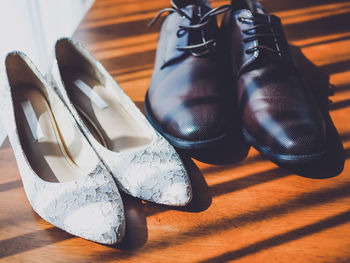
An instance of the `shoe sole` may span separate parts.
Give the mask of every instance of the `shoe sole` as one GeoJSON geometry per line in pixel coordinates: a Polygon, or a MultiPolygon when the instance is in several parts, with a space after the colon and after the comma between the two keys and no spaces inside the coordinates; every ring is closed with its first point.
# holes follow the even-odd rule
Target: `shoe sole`
{"type": "Polygon", "coordinates": [[[227,164],[239,161],[245,158],[249,151],[249,147],[247,147],[239,153],[233,153],[223,149],[229,143],[233,141],[233,137],[232,133],[228,133],[211,139],[198,141],[190,141],[181,139],[174,136],[165,131],[158,123],[155,119],[153,114],[151,110],[147,91],[145,98],[145,111],[147,119],[156,130],[169,141],[172,145],[183,153],[189,155],[198,160],[206,163],[217,164],[227,164]]]}
{"type": "Polygon", "coordinates": [[[246,129],[243,128],[243,135],[246,141],[251,145],[263,155],[272,161],[277,162],[275,163],[294,164],[304,164],[310,162],[318,161],[322,159],[322,157],[326,154],[326,150],[315,154],[303,155],[289,155],[279,154],[274,152],[268,147],[260,144],[248,133],[246,129]]]}

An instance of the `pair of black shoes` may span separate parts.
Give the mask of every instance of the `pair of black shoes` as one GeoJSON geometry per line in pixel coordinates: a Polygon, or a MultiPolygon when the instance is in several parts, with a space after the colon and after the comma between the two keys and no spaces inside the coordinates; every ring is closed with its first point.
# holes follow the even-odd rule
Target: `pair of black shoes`
{"type": "Polygon", "coordinates": [[[250,144],[268,158],[278,163],[303,165],[323,160],[327,154],[328,146],[327,135],[329,127],[333,126],[328,114],[327,107],[328,77],[322,82],[307,81],[311,75],[319,73],[312,63],[308,62],[302,54],[295,54],[302,58],[296,61],[291,48],[288,44],[279,18],[268,14],[256,0],[233,0],[231,4],[212,9],[207,0],[174,0],[171,7],[162,10],[155,19],[153,23],[164,13],[168,13],[162,24],[158,45],[154,70],[150,86],[145,99],[146,114],[154,127],[176,147],[201,161],[212,163],[229,163],[243,159],[248,154],[250,144]],[[220,28],[218,28],[216,16],[224,12],[224,18],[220,28]],[[296,62],[304,64],[298,66],[296,62]]]}

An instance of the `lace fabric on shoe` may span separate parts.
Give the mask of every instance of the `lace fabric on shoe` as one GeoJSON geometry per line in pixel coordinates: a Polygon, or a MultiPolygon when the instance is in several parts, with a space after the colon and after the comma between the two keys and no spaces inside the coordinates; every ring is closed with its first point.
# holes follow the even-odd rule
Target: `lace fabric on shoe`
{"type": "Polygon", "coordinates": [[[129,97],[128,97],[102,65],[79,43],[69,38],[62,38],[56,42],[56,56],[53,65],[51,77],[63,99],[84,134],[87,138],[102,162],[106,166],[113,176],[120,189],[135,197],[161,204],[180,206],[186,205],[192,199],[192,192],[189,178],[186,170],[178,154],[172,146],[156,131],[152,128],[144,116],[129,97]],[[138,123],[150,131],[154,135],[154,139],[147,145],[127,151],[113,151],[108,149],[97,140],[84,122],[69,98],[61,76],[57,49],[66,45],[71,46],[89,62],[92,67],[91,68],[107,81],[113,84],[113,98],[122,103],[124,109],[132,116],[136,119],[138,123]]]}
{"type": "Polygon", "coordinates": [[[203,15],[196,15],[191,17],[185,12],[173,1],[171,1],[171,7],[169,8],[162,9],[149,24],[150,27],[155,24],[158,19],[163,15],[161,14],[168,12],[168,14],[177,13],[182,17],[190,21],[190,25],[180,25],[177,33],[177,37],[181,37],[190,32],[199,31],[200,33],[201,39],[200,43],[195,44],[191,44],[177,47],[177,50],[181,51],[185,51],[189,54],[196,56],[203,56],[211,52],[217,44],[216,39],[212,38],[207,39],[206,36],[205,31],[208,25],[215,19],[217,15],[227,12],[231,9],[231,5],[225,5],[214,8],[207,12],[203,15]]]}
{"type": "Polygon", "coordinates": [[[119,192],[111,175],[100,161],[66,107],[51,87],[45,80],[39,71],[26,55],[21,52],[15,51],[8,54],[5,64],[7,76],[4,76],[4,86],[0,93],[0,109],[1,117],[15,156],[25,192],[32,207],[43,219],[57,227],[77,236],[100,243],[111,244],[118,242],[123,238],[125,230],[125,221],[123,205],[119,192]],[[59,135],[51,130],[53,136],[60,136],[60,140],[66,139],[65,146],[59,145],[67,148],[62,150],[69,151],[69,155],[60,156],[49,148],[42,148],[45,155],[38,166],[34,167],[29,155],[36,151],[40,154],[40,144],[46,146],[53,145],[56,141],[34,141],[35,149],[30,152],[28,150],[28,141],[33,139],[29,137],[25,137],[27,133],[18,131],[21,127],[17,124],[26,124],[18,121],[19,112],[15,113],[17,100],[23,95],[31,95],[28,99],[37,99],[38,92],[44,96],[52,113],[43,112],[39,119],[45,120],[45,115],[54,118],[53,123],[47,123],[44,127],[59,126],[60,130],[59,135]],[[61,175],[66,175],[65,180],[59,175],[53,181],[46,177],[51,169],[47,162],[51,157],[52,163],[57,163],[59,159],[77,157],[76,152],[83,152],[89,154],[80,159],[74,158],[74,163],[79,171],[67,169],[68,165],[62,167],[63,171],[59,171],[61,175]],[[68,143],[69,129],[78,131],[72,139],[80,138],[79,143],[68,143]],[[22,89],[21,83],[31,84],[37,89],[37,93],[31,93],[33,88],[22,89]],[[80,175],[74,178],[72,172],[80,175]],[[50,168],[43,171],[44,166],[50,168]],[[82,148],[82,143],[88,147],[82,148]],[[68,124],[62,127],[61,123],[68,124]],[[59,121],[62,117],[63,122],[59,121]]]}

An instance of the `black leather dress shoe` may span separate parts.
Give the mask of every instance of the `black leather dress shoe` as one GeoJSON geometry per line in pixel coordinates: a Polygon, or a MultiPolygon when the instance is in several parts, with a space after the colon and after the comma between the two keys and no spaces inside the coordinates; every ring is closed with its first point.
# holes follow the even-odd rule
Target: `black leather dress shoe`
{"type": "Polygon", "coordinates": [[[220,51],[219,30],[217,24],[216,15],[229,11],[230,6],[223,6],[212,9],[208,1],[204,0],[184,0],[182,1],[172,1],[172,7],[161,10],[152,23],[156,21],[162,13],[169,12],[162,25],[157,50],[155,65],[150,85],[145,101],[146,115],[154,127],[177,148],[191,154],[194,157],[202,161],[212,163],[225,163],[241,159],[246,156],[248,149],[247,145],[242,141],[237,106],[232,87],[232,76],[220,51]]]}
{"type": "Polygon", "coordinates": [[[289,163],[303,163],[321,159],[325,153],[326,145],[325,122],[310,88],[308,88],[293,62],[287,41],[283,31],[280,19],[265,12],[257,1],[241,0],[232,0],[232,12],[224,17],[223,29],[229,36],[229,46],[233,68],[233,73],[236,77],[237,83],[238,103],[243,124],[243,132],[247,141],[265,156],[276,162],[289,163]]]}

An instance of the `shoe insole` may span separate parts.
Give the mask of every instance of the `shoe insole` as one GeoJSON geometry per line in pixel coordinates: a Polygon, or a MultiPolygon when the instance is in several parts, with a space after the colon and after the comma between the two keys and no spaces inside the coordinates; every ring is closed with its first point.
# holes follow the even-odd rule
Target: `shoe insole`
{"type": "Polygon", "coordinates": [[[125,110],[123,106],[115,97],[109,88],[105,87],[89,74],[72,67],[65,67],[61,69],[62,78],[65,84],[68,95],[82,117],[92,123],[86,123],[87,126],[91,125],[98,130],[95,134],[98,133],[103,139],[102,143],[100,138],[96,138],[110,150],[120,152],[120,151],[134,149],[149,144],[152,140],[132,116],[125,110]]]}
{"type": "MultiPolygon", "coordinates": [[[[20,141],[26,156],[30,164],[33,169],[41,179],[51,182],[64,182],[74,180],[80,176],[85,175],[83,171],[71,158],[67,150],[70,147],[63,142],[61,136],[50,108],[45,98],[39,90],[33,86],[25,85],[13,87],[13,93],[15,114],[20,141]]],[[[58,127],[63,130],[70,125],[69,130],[73,140],[79,140],[80,136],[72,124],[67,119],[65,127],[58,127]]],[[[84,158],[84,156],[77,156],[90,153],[88,149],[84,149],[88,143],[74,142],[75,145],[80,144],[80,153],[74,153],[76,158],[84,158]]]]}

